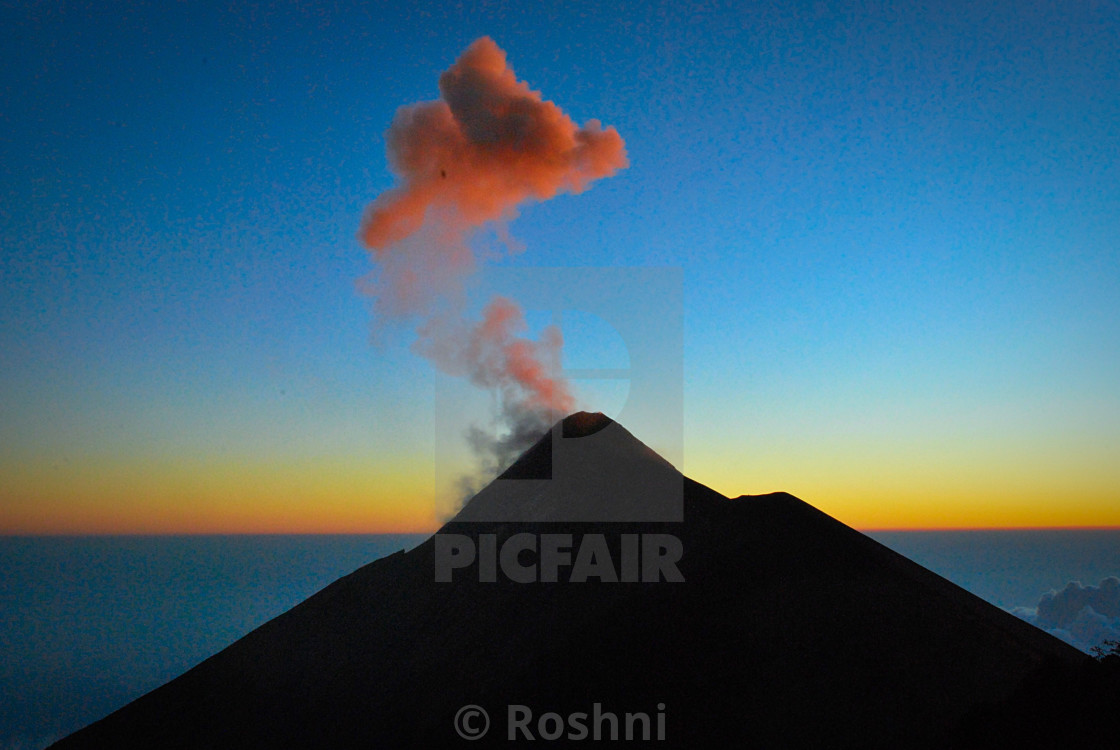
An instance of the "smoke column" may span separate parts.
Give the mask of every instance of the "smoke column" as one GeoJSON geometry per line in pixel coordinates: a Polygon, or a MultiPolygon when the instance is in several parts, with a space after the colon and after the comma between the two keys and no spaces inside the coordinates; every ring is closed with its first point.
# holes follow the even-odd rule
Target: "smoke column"
{"type": "MultiPolygon", "coordinates": [[[[547,200],[562,192],[580,193],[594,181],[627,166],[624,143],[616,130],[591,120],[581,128],[557,107],[516,77],[503,52],[489,37],[475,40],[439,79],[440,99],[399,108],[386,135],[388,163],[397,179],[394,187],[377,197],[364,217],[360,235],[377,267],[366,283],[376,321],[417,320],[419,324],[413,349],[447,374],[464,377],[498,395],[498,421],[506,433],[492,436],[474,427],[467,437],[490,473],[502,467],[559,416],[571,411],[576,404],[567,382],[558,374],[563,339],[559,330],[549,326],[538,341],[522,337],[527,327],[520,306],[501,296],[490,301],[480,321],[466,319],[464,284],[477,267],[480,255],[468,243],[482,227],[493,226],[504,239],[504,227],[524,202],[547,200]]],[[[509,252],[520,250],[505,242],[509,252]]]]}

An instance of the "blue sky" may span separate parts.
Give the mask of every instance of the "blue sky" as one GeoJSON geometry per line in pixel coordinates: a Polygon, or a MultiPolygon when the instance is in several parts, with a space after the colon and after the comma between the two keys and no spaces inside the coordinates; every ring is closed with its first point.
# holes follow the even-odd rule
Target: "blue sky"
{"type": "Polygon", "coordinates": [[[392,183],[382,137],[397,107],[437,97],[437,78],[476,37],[489,34],[506,52],[515,72],[580,123],[595,117],[624,136],[631,166],[585,192],[525,207],[510,228],[527,250],[497,266],[672,266],[684,269],[685,473],[730,495],[785,489],[861,527],[1120,524],[1120,61],[1120,4],[1105,3],[868,4],[339,4],[317,8],[181,3],[63,4],[6,6],[0,13],[0,349],[0,530],[370,530],[427,523],[394,504],[432,505],[433,373],[408,350],[411,332],[397,328],[371,346],[369,306],[355,285],[373,266],[355,237],[364,207],[392,183]],[[295,484],[291,502],[262,500],[295,484]],[[148,500],[153,487],[175,488],[157,502],[148,500]]]}

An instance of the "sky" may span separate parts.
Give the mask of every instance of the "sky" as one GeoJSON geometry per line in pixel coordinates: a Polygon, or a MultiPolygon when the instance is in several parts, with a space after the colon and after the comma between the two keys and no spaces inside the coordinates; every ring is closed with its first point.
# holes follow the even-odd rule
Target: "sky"
{"type": "MultiPolygon", "coordinates": [[[[505,269],[679,269],[684,291],[664,315],[682,325],[683,420],[674,435],[633,428],[637,437],[670,453],[687,475],[729,496],[786,490],[858,529],[1120,525],[1120,3],[984,3],[274,3],[5,3],[0,19],[0,534],[431,532],[447,513],[437,456],[449,440],[438,402],[446,379],[412,351],[414,326],[379,319],[362,285],[376,266],[358,234],[369,203],[394,185],[384,138],[398,108],[439,97],[438,78],[474,40],[489,35],[518,76],[581,125],[594,118],[622,135],[629,166],[577,193],[523,205],[503,229],[489,229],[476,242],[498,248],[478,272],[477,290],[505,269]],[[522,252],[501,251],[504,230],[522,252]]],[[[614,331],[577,310],[566,316],[564,366],[625,369],[629,353],[614,331]]],[[[624,417],[628,385],[575,382],[581,407],[624,417]]],[[[534,332],[552,319],[521,298],[534,332]]]]}

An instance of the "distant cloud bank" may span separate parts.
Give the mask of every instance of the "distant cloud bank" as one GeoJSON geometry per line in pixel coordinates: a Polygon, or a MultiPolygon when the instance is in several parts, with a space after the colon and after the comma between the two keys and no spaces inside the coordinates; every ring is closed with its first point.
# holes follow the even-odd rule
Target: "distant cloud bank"
{"type": "Polygon", "coordinates": [[[1017,607],[1010,611],[1017,616],[1086,652],[1106,640],[1120,640],[1120,577],[1107,577],[1096,586],[1082,586],[1079,581],[1071,581],[1060,591],[1051,591],[1043,595],[1035,608],[1017,607]]]}

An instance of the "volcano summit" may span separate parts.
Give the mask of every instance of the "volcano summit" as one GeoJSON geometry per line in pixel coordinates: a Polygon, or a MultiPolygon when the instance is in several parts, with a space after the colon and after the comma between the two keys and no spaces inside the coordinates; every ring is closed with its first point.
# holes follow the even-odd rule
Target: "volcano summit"
{"type": "MultiPolygon", "coordinates": [[[[1088,657],[785,493],[730,499],[685,477],[606,416],[580,413],[560,422],[434,536],[415,549],[378,560],[348,575],[164,686],[58,743],[59,748],[129,747],[192,748],[324,747],[433,748],[465,745],[463,730],[488,732],[471,746],[510,746],[509,737],[547,739],[559,725],[558,741],[629,730],[664,747],[969,747],[959,729],[1009,697],[1041,667],[1080,670],[1088,657]],[[449,581],[435,580],[440,538],[445,535],[499,551],[517,535],[570,537],[572,551],[593,543],[619,562],[636,536],[661,535],[680,540],[679,580],[585,576],[585,582],[518,582],[505,576],[456,575],[449,581]],[[625,513],[652,493],[652,501],[682,501],[682,521],[632,522],[625,513]],[[586,521],[565,521],[573,507],[591,512],[605,503],[611,507],[586,521]],[[557,440],[571,455],[558,458],[557,440]]],[[[529,565],[531,555],[517,553],[515,562],[529,565]]]]}

